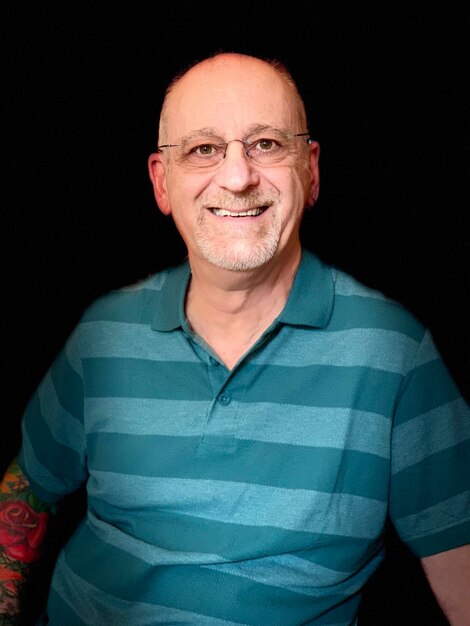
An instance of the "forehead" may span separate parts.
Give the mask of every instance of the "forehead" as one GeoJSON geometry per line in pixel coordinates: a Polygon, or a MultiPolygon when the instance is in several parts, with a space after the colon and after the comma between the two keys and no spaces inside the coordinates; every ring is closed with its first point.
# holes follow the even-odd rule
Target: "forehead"
{"type": "Polygon", "coordinates": [[[301,131],[300,120],[293,91],[275,69],[263,62],[252,58],[223,57],[207,61],[191,69],[173,88],[165,101],[165,128],[167,139],[175,140],[200,129],[211,127],[226,138],[239,136],[255,125],[267,125],[291,131],[301,131]]]}

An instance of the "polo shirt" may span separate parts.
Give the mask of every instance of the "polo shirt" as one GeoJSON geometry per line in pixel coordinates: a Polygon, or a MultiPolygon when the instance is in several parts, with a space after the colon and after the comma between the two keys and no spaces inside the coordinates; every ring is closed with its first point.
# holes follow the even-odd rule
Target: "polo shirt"
{"type": "Polygon", "coordinates": [[[284,310],[230,372],[189,328],[183,310],[190,269],[187,263],[101,298],[88,309],[31,400],[24,416],[20,463],[38,497],[53,503],[87,483],[88,512],[57,560],[48,602],[49,626],[92,624],[134,625],[175,624],[287,626],[305,624],[347,625],[355,622],[362,588],[383,558],[383,530],[390,518],[401,538],[418,557],[466,544],[470,536],[470,412],[437,352],[429,333],[407,310],[305,250],[284,310]]]}

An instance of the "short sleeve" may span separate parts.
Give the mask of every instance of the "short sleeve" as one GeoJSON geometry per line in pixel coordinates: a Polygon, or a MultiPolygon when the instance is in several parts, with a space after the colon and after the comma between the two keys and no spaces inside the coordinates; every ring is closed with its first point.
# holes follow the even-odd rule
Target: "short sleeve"
{"type": "Polygon", "coordinates": [[[84,429],[83,392],[83,383],[79,345],[79,330],[76,329],[38,387],[27,407],[22,422],[23,439],[19,459],[20,466],[29,480],[34,493],[45,502],[56,503],[82,486],[87,476],[84,429]]]}
{"type": "Polygon", "coordinates": [[[423,557],[453,548],[470,542],[470,410],[439,354],[428,331],[423,337],[411,368],[405,378],[395,410],[391,454],[390,516],[400,537],[416,556],[423,557]]]}

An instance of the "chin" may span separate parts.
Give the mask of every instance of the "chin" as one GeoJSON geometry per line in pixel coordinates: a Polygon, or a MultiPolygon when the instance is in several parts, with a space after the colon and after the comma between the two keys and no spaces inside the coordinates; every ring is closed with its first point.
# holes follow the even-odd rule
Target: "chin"
{"type": "Polygon", "coordinates": [[[249,271],[257,269],[267,264],[274,256],[278,247],[278,240],[271,241],[255,242],[237,242],[233,245],[221,247],[216,246],[213,242],[199,242],[199,248],[200,252],[205,259],[213,265],[221,269],[233,271],[249,271]]]}

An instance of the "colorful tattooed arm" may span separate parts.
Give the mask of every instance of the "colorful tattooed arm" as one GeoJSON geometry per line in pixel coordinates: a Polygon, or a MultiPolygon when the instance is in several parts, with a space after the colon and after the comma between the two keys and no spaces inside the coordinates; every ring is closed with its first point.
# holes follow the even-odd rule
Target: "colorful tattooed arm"
{"type": "Polygon", "coordinates": [[[55,511],[55,507],[41,501],[33,494],[29,482],[15,459],[8,468],[0,485],[0,626],[15,624],[21,610],[21,596],[34,565],[41,555],[46,532],[51,516],[55,511]]]}

